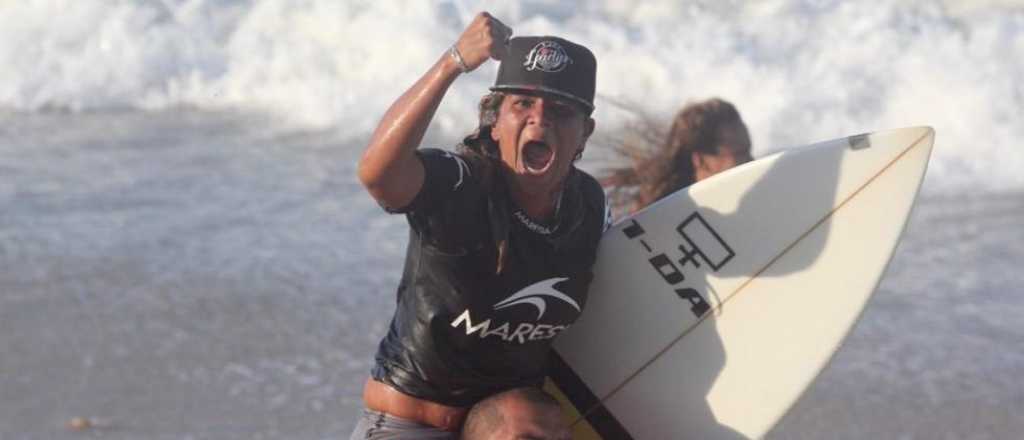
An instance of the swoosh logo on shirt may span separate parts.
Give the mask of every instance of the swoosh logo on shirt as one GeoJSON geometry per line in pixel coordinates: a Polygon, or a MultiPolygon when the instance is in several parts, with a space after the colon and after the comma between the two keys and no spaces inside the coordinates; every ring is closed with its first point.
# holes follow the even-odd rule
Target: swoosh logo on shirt
{"type": "Polygon", "coordinates": [[[547,303],[545,298],[554,298],[563,301],[567,303],[578,311],[581,311],[580,307],[572,298],[553,288],[553,285],[569,279],[564,277],[558,277],[545,280],[538,282],[524,288],[494,305],[494,310],[497,310],[521,304],[528,304],[532,305],[538,309],[538,315],[537,320],[541,319],[546,310],[547,303]]]}
{"type": "Polygon", "coordinates": [[[469,167],[466,163],[460,156],[454,155],[447,151],[443,151],[442,154],[444,156],[453,159],[457,164],[459,172],[458,179],[456,183],[453,186],[452,190],[458,189],[462,184],[464,180],[464,175],[472,175],[469,167]]]}

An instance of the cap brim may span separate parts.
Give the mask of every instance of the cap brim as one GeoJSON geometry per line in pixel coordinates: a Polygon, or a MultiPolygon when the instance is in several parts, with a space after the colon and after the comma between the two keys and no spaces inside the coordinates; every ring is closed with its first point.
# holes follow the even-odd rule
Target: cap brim
{"type": "Polygon", "coordinates": [[[591,112],[594,110],[594,105],[583,99],[574,95],[558,90],[543,86],[531,85],[508,84],[504,84],[499,86],[494,86],[489,89],[492,91],[523,91],[528,92],[550,94],[562,98],[567,99],[573,102],[581,105],[586,109],[591,112]]]}

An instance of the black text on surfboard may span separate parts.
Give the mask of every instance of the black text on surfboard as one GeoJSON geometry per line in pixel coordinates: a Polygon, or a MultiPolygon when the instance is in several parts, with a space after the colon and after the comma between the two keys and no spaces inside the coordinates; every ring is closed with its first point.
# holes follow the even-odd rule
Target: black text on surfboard
{"type": "Polygon", "coordinates": [[[645,233],[643,227],[634,219],[622,230],[628,239],[635,240],[649,253],[656,254],[647,260],[668,285],[672,287],[677,295],[691,304],[690,311],[699,318],[710,310],[710,306],[705,298],[693,287],[679,286],[687,279],[680,269],[690,265],[700,269],[702,261],[716,271],[723,267],[735,256],[735,252],[699,213],[694,212],[677,226],[676,230],[686,243],[678,245],[683,257],[674,262],[664,252],[656,252],[642,237],[645,233]]]}

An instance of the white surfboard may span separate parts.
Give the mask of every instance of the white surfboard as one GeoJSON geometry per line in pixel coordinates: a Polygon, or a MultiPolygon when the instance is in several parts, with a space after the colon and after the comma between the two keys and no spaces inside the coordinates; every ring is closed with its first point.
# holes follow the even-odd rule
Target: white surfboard
{"type": "Polygon", "coordinates": [[[935,131],[928,127],[915,127],[854,136],[793,149],[739,166],[681,191],[617,223],[602,239],[589,298],[583,316],[557,339],[549,388],[561,401],[573,421],[575,439],[744,439],[761,437],[779,420],[833,356],[875,290],[900,238],[919,189],[931,151],[935,131]]]}

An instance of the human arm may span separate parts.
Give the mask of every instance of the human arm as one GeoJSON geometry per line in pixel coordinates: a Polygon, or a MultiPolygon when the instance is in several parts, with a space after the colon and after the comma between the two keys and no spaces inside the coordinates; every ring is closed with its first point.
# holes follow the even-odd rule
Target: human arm
{"type": "MultiPolygon", "coordinates": [[[[432,119],[447,90],[462,71],[453,56],[446,51],[437,62],[391,105],[379,123],[359,163],[358,177],[367,190],[381,205],[391,208],[400,208],[406,206],[416,197],[423,185],[425,176],[424,167],[415,154],[432,119]]],[[[468,71],[477,68],[489,58],[500,60],[506,51],[505,42],[512,30],[487,13],[482,12],[469,24],[455,44],[455,48],[461,56],[468,71]]]]}

